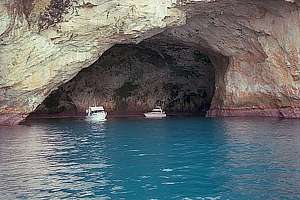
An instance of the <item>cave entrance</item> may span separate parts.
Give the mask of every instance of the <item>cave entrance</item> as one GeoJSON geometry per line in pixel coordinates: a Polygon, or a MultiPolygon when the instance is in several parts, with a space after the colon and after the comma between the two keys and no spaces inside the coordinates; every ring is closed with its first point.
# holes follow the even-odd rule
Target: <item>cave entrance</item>
{"type": "Polygon", "coordinates": [[[104,53],[96,62],[89,67],[84,69],[68,82],[62,85],[56,90],[50,94],[40,106],[36,109],[35,113],[54,114],[84,114],[87,107],[94,105],[103,105],[109,113],[128,114],[141,113],[151,109],[158,104],[163,107],[168,114],[190,114],[205,115],[210,107],[214,93],[215,83],[215,69],[208,55],[196,48],[179,41],[166,39],[162,40],[158,37],[154,37],[137,44],[119,44],[115,45],[104,53]]]}

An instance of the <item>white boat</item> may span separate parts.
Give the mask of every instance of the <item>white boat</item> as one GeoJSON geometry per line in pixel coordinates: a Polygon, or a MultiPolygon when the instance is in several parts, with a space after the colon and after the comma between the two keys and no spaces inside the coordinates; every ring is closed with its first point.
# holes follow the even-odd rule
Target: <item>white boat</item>
{"type": "Polygon", "coordinates": [[[107,111],[106,113],[103,106],[98,106],[100,107],[88,107],[90,108],[86,110],[87,115],[86,118],[89,121],[106,121],[107,111]]]}
{"type": "Polygon", "coordinates": [[[144,113],[144,116],[147,118],[162,118],[166,117],[166,113],[163,111],[161,107],[157,106],[150,112],[144,113]]]}

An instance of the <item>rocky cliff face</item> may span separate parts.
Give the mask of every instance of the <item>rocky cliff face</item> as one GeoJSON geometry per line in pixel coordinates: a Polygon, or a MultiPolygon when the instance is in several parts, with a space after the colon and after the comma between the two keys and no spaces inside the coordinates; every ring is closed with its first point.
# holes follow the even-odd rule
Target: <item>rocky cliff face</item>
{"type": "Polygon", "coordinates": [[[64,114],[84,113],[87,108],[92,105],[103,105],[108,112],[128,113],[139,113],[153,109],[157,105],[161,105],[169,114],[173,112],[195,113],[204,115],[209,108],[214,89],[214,69],[208,57],[202,54],[198,49],[188,46],[173,38],[165,37],[161,34],[139,44],[119,45],[114,46],[103,54],[100,59],[88,68],[83,70],[70,81],[61,86],[48,97],[37,109],[35,113],[64,114]]]}
{"type": "Polygon", "coordinates": [[[89,66],[98,59],[100,55],[116,43],[139,41],[157,33],[167,26],[179,25],[185,22],[184,12],[174,8],[176,1],[166,0],[153,1],[149,0],[124,0],[120,1],[116,0],[109,1],[97,0],[84,1],[66,0],[13,0],[0,2],[0,116],[0,124],[13,124],[17,123],[31,112],[58,86],[71,79],[82,69],[89,66]]]}
{"type": "Polygon", "coordinates": [[[138,42],[159,32],[165,27],[169,27],[165,34],[175,38],[188,45],[195,47],[209,56],[216,70],[215,91],[209,116],[261,115],[266,116],[300,117],[299,62],[300,31],[299,26],[300,21],[299,5],[298,1],[268,0],[262,1],[258,0],[174,1],[162,0],[154,1],[110,1],[92,0],[88,2],[55,0],[13,0],[0,3],[0,66],[0,102],[1,124],[16,123],[39,105],[50,92],[76,75],[81,69],[89,66],[105,51],[116,43],[138,42]],[[185,22],[185,14],[187,18],[186,24],[174,29],[169,26],[179,26],[185,22]]]}
{"type": "Polygon", "coordinates": [[[300,42],[299,38],[300,32],[299,26],[300,22],[298,2],[273,1],[268,0],[264,1],[216,1],[212,3],[201,3],[187,8],[189,19],[187,25],[174,32],[186,41],[197,44],[214,56],[213,61],[216,65],[216,91],[209,114],[211,116],[263,116],[300,117],[299,107],[300,105],[300,71],[299,52],[300,42]]]}

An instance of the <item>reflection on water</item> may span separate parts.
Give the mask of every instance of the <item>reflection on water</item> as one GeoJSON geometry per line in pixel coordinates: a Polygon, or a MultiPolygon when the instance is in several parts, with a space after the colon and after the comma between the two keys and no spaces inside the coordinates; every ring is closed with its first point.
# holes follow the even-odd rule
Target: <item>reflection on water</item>
{"type": "Polygon", "coordinates": [[[124,119],[107,121],[102,123],[90,123],[79,120],[52,120],[36,122],[29,126],[10,128],[0,128],[0,199],[13,199],[17,198],[34,199],[90,198],[105,199],[225,199],[300,199],[300,120],[254,119],[231,118],[223,119],[188,118],[175,118],[163,120],[124,119]]]}

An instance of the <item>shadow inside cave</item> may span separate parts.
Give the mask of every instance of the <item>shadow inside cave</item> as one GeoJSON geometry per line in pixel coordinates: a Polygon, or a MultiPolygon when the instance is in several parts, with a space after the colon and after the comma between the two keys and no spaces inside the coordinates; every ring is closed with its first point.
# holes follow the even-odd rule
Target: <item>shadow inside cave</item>
{"type": "Polygon", "coordinates": [[[152,110],[154,106],[158,105],[162,106],[167,113],[171,115],[199,115],[204,116],[209,109],[213,98],[215,87],[215,68],[208,55],[195,47],[173,38],[167,38],[158,35],[145,40],[138,44],[116,44],[108,50],[93,64],[89,67],[82,70],[71,80],[61,86],[50,94],[36,109],[30,116],[81,116],[85,114],[85,110],[90,106],[97,105],[103,105],[110,114],[123,115],[140,114],[148,110],[152,110]]]}

